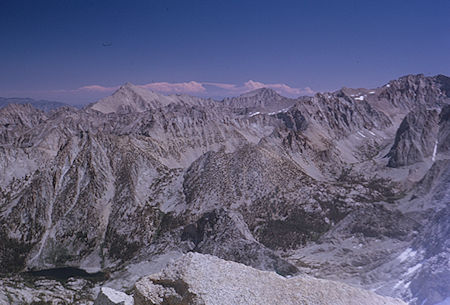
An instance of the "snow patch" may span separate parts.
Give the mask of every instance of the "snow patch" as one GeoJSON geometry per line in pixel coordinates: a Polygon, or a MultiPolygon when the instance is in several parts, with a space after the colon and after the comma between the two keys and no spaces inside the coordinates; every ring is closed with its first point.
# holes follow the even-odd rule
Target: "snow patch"
{"type": "Polygon", "coordinates": [[[363,101],[364,100],[364,96],[358,96],[360,97],[356,97],[355,100],[363,101]]]}
{"type": "Polygon", "coordinates": [[[394,285],[394,289],[398,289],[397,288],[404,285],[404,281],[402,280],[398,282],[394,285]]]}
{"type": "Polygon", "coordinates": [[[362,133],[359,131],[357,132],[361,137],[366,138],[366,136],[362,133]]]}
{"type": "Polygon", "coordinates": [[[407,282],[406,284],[403,280],[400,280],[396,285],[395,283],[394,289],[396,289],[400,287],[401,286],[402,286],[406,289],[408,289],[409,286],[411,282],[407,282]]]}
{"type": "Polygon", "coordinates": [[[249,114],[249,117],[252,117],[260,114],[260,112],[257,112],[249,114]]]}
{"type": "Polygon", "coordinates": [[[421,263],[418,264],[412,267],[407,270],[406,275],[409,275],[414,273],[423,266],[422,265],[421,263]]]}
{"type": "Polygon", "coordinates": [[[370,91],[369,94],[375,94],[375,91],[370,91]]]}
{"type": "Polygon", "coordinates": [[[366,131],[372,135],[372,136],[376,136],[376,134],[369,130],[366,131]]]}
{"type": "Polygon", "coordinates": [[[401,262],[405,261],[406,259],[414,257],[417,253],[418,252],[411,249],[412,248],[408,248],[404,251],[397,257],[400,261],[401,262]]]}
{"type": "Polygon", "coordinates": [[[275,112],[271,112],[267,114],[269,115],[274,115],[280,113],[284,113],[288,111],[291,107],[289,107],[275,112]]]}
{"type": "Polygon", "coordinates": [[[437,152],[438,140],[435,141],[435,142],[432,158],[432,162],[435,162],[437,152]]]}

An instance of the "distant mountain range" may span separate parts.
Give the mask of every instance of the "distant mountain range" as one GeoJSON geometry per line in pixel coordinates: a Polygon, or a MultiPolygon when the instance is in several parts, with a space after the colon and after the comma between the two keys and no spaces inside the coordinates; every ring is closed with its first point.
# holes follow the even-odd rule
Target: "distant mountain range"
{"type": "MultiPolygon", "coordinates": [[[[270,89],[261,89],[219,101],[184,95],[163,95],[145,90],[128,83],[109,96],[81,109],[62,107],[46,113],[29,105],[10,104],[0,109],[0,301],[30,304],[29,295],[36,295],[35,301],[48,304],[60,299],[63,304],[91,304],[101,284],[129,293],[140,278],[163,270],[168,262],[190,252],[207,254],[262,270],[277,272],[270,278],[307,276],[342,282],[386,296],[400,298],[412,305],[436,305],[450,296],[450,78],[442,75],[428,77],[420,74],[401,77],[377,88],[342,89],[306,97],[286,98],[270,89]],[[101,279],[58,282],[31,280],[20,273],[70,267],[104,275],[101,279]]],[[[153,276],[149,286],[163,304],[173,304],[174,297],[187,297],[177,304],[197,304],[186,287],[208,287],[207,269],[201,279],[184,282],[173,276],[153,276]]],[[[227,263],[206,257],[191,256],[169,270],[171,274],[181,274],[198,259],[198,266],[218,263],[228,279],[227,263]]],[[[250,283],[245,292],[251,294],[256,283],[250,283]]],[[[278,284],[298,282],[279,279],[278,284]]],[[[234,265],[230,270],[242,270],[242,266],[234,265]]],[[[338,304],[329,300],[321,304],[338,304]]]]}
{"type": "Polygon", "coordinates": [[[36,100],[29,98],[8,98],[0,97],[0,108],[2,108],[10,104],[29,104],[38,109],[46,112],[55,109],[62,107],[70,107],[81,108],[84,106],[80,105],[71,105],[60,102],[55,101],[41,100],[36,100]]]}

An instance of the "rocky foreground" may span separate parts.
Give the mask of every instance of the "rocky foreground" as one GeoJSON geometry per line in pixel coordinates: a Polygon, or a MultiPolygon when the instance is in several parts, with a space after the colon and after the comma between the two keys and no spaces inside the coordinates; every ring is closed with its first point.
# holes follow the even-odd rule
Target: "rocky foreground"
{"type": "Polygon", "coordinates": [[[316,279],[305,275],[288,278],[283,277],[273,272],[262,271],[237,263],[226,261],[213,256],[194,253],[189,253],[168,266],[160,273],[149,276],[137,282],[134,299],[136,305],[184,304],[201,305],[240,304],[252,305],[269,304],[290,305],[294,304],[313,305],[397,305],[407,304],[400,300],[376,295],[375,293],[355,288],[348,285],[332,281],[316,279]]]}
{"type": "Polygon", "coordinates": [[[205,305],[221,305],[226,304],[241,305],[256,305],[267,304],[290,305],[294,304],[305,305],[407,305],[403,301],[387,297],[380,296],[372,292],[352,287],[348,285],[332,281],[316,279],[305,275],[288,278],[283,277],[273,272],[261,271],[241,264],[223,260],[213,256],[194,253],[189,253],[172,263],[159,273],[143,278],[135,284],[134,298],[108,288],[103,288],[94,305],[111,305],[115,304],[132,305],[160,305],[164,304],[205,305]]]}

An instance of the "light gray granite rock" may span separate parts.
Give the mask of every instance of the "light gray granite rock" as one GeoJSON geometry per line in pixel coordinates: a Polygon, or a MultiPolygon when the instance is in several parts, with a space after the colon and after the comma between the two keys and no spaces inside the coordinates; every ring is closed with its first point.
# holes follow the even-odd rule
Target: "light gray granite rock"
{"type": "Polygon", "coordinates": [[[289,305],[293,304],[316,305],[400,305],[405,303],[401,300],[380,296],[372,292],[352,287],[345,284],[327,280],[322,280],[304,275],[289,278],[285,278],[273,272],[262,271],[237,263],[223,260],[213,256],[194,253],[189,253],[171,264],[160,273],[144,278],[135,284],[135,305],[181,304],[202,305],[241,304],[249,305],[256,304],[268,304],[289,305]]]}
{"type": "Polygon", "coordinates": [[[94,303],[94,305],[132,305],[134,304],[133,297],[130,296],[122,292],[113,289],[108,287],[102,287],[97,298],[94,303]]]}

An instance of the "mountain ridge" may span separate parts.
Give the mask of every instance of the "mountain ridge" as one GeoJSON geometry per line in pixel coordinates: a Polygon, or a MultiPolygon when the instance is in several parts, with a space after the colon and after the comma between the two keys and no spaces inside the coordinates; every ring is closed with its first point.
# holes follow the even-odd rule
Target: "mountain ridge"
{"type": "Polygon", "coordinates": [[[1,109],[0,166],[0,267],[9,272],[69,267],[108,272],[111,276],[107,283],[127,291],[137,279],[133,265],[150,264],[153,271],[159,271],[165,264],[151,265],[152,261],[193,251],[288,275],[303,272],[317,277],[342,281],[386,295],[401,297],[415,304],[433,305],[448,296],[444,286],[422,291],[418,284],[432,285],[423,274],[435,267],[444,271],[438,277],[445,280],[448,269],[438,258],[447,256],[445,245],[425,265],[417,267],[422,255],[418,249],[429,249],[423,234],[436,231],[440,241],[445,235],[445,226],[433,226],[429,219],[436,219],[444,207],[447,196],[449,148],[447,138],[450,133],[448,99],[443,78],[414,75],[397,80],[374,90],[346,89],[296,99],[247,96],[231,98],[225,102],[174,96],[153,99],[153,94],[137,96],[127,88],[119,89],[116,96],[104,99],[83,109],[62,108],[46,113],[28,106],[19,105],[1,109]],[[413,129],[398,128],[407,116],[420,118],[429,125],[425,136],[413,129]],[[389,168],[386,154],[395,149],[398,160],[410,160],[389,168]],[[397,147],[414,147],[427,153],[409,158],[409,150],[397,147]],[[396,141],[396,134],[404,134],[404,130],[410,135],[396,141]],[[436,153],[429,146],[437,141],[436,153]],[[423,113],[433,113],[430,121],[423,113]]]}
{"type": "Polygon", "coordinates": [[[3,108],[10,104],[29,104],[38,109],[42,110],[46,112],[62,107],[71,107],[80,108],[82,107],[77,105],[75,106],[64,103],[55,101],[41,100],[37,100],[30,98],[22,98],[14,97],[10,98],[0,97],[0,108],[3,108]]]}

